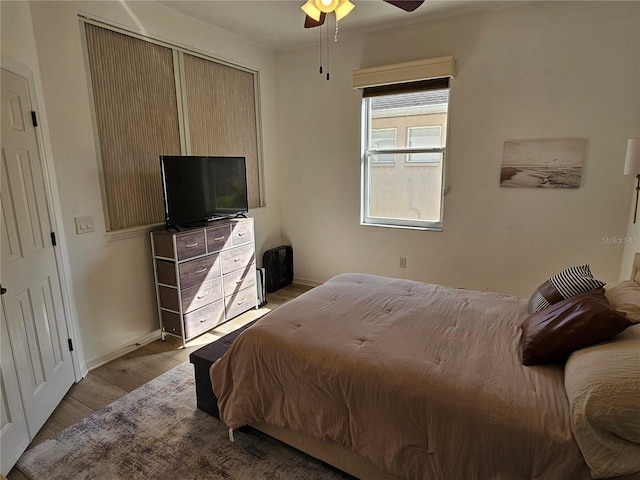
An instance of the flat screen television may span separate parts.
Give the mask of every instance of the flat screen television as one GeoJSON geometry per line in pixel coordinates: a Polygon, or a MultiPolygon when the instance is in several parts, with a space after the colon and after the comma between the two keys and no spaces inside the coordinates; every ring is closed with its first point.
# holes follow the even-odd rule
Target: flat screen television
{"type": "Polygon", "coordinates": [[[245,158],[228,156],[181,156],[161,155],[160,160],[164,207],[165,226],[169,227],[180,225],[188,226],[200,224],[221,218],[227,218],[246,213],[248,209],[247,184],[245,158]]]}

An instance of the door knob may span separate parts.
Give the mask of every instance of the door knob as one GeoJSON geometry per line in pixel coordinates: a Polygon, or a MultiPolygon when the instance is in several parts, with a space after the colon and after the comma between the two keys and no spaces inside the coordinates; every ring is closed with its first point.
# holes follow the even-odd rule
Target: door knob
{"type": "Polygon", "coordinates": [[[2,295],[6,293],[7,291],[8,290],[0,285],[0,295],[2,295]]]}

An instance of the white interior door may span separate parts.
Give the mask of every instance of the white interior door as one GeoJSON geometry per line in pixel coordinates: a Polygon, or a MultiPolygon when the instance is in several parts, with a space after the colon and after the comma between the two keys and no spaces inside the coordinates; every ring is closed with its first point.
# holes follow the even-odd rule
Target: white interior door
{"type": "Polygon", "coordinates": [[[20,394],[14,362],[3,310],[0,308],[1,331],[0,370],[0,460],[0,473],[6,475],[28,445],[30,440],[26,424],[26,420],[20,394]]]}
{"type": "MultiPolygon", "coordinates": [[[[31,104],[27,79],[2,68],[1,87],[1,148],[0,195],[2,209],[0,282],[7,292],[1,296],[3,310],[30,438],[35,435],[59,403],[74,381],[74,371],[69,349],[67,328],[55,252],[53,247],[45,176],[31,115],[31,104]]],[[[3,351],[2,361],[3,377],[5,365],[3,351]]],[[[6,396],[12,396],[14,392],[8,391],[6,396]]]]}

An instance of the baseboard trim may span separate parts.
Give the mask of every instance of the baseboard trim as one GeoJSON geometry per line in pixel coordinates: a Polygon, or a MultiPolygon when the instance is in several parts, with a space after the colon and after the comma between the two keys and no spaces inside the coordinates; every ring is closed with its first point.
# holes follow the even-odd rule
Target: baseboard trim
{"type": "Polygon", "coordinates": [[[301,285],[315,287],[320,285],[324,283],[325,282],[305,278],[297,277],[295,277],[293,281],[294,284],[299,284],[301,285]]]}
{"type": "Polygon", "coordinates": [[[92,360],[87,363],[87,369],[90,371],[137,349],[161,338],[161,330],[157,328],[157,330],[141,337],[104,355],[92,360]]]}

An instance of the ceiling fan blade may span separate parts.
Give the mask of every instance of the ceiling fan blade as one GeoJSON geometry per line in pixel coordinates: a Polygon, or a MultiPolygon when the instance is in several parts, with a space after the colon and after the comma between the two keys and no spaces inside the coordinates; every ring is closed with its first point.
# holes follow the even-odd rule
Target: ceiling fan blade
{"type": "Polygon", "coordinates": [[[405,11],[410,12],[414,11],[424,3],[424,0],[382,0],[401,9],[405,11]]]}
{"type": "Polygon", "coordinates": [[[317,27],[323,25],[324,22],[326,17],[326,13],[322,12],[324,13],[321,13],[320,19],[317,21],[310,17],[311,16],[306,15],[305,19],[304,28],[310,28],[317,27]]]}

